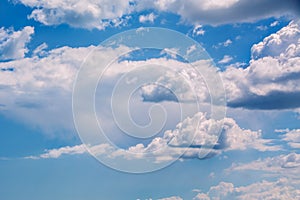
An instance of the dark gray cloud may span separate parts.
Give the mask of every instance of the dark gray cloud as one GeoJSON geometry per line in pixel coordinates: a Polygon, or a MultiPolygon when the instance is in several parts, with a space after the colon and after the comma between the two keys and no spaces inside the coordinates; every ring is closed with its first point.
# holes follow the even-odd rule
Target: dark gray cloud
{"type": "Polygon", "coordinates": [[[248,96],[248,98],[244,98],[239,100],[230,101],[227,105],[230,107],[236,108],[237,107],[241,107],[249,109],[262,109],[266,110],[279,109],[289,109],[296,108],[300,107],[300,92],[291,92],[277,91],[273,91],[266,95],[261,95],[253,94],[248,96]]]}

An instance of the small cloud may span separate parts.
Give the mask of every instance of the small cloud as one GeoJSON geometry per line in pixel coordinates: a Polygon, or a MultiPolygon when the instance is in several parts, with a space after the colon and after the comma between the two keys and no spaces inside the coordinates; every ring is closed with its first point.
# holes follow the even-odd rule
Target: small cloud
{"type": "Polygon", "coordinates": [[[271,27],[275,27],[275,26],[279,25],[279,22],[277,21],[275,21],[270,24],[271,27]]]}
{"type": "Polygon", "coordinates": [[[205,32],[202,27],[202,25],[196,25],[193,30],[192,33],[193,37],[194,36],[204,35],[205,33],[205,32]]]}
{"type": "Polygon", "coordinates": [[[226,64],[232,61],[233,59],[231,56],[227,55],[226,55],[217,63],[222,64],[226,64]]]}
{"type": "Polygon", "coordinates": [[[227,47],[232,44],[232,40],[228,39],[226,41],[218,43],[218,44],[213,46],[213,48],[218,49],[220,46],[227,47]]]}
{"type": "Polygon", "coordinates": [[[147,15],[140,15],[139,18],[139,22],[141,23],[145,23],[150,22],[148,23],[153,23],[156,17],[157,16],[153,14],[155,13],[151,13],[147,15]]]}
{"type": "Polygon", "coordinates": [[[267,30],[269,28],[267,26],[259,25],[261,26],[257,26],[256,29],[263,31],[267,30]]]}
{"type": "Polygon", "coordinates": [[[227,39],[223,44],[224,47],[226,47],[232,44],[232,41],[229,39],[227,39]]]}

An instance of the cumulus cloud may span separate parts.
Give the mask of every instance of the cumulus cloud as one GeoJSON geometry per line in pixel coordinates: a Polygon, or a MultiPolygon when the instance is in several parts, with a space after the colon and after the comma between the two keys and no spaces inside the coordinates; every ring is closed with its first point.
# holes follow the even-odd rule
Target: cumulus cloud
{"type": "MultiPolygon", "coordinates": [[[[205,159],[225,151],[253,149],[260,151],[276,151],[281,148],[278,146],[271,145],[272,140],[263,139],[260,132],[257,132],[240,128],[233,119],[227,118],[218,121],[210,119],[208,119],[204,113],[197,113],[194,117],[186,119],[178,124],[175,129],[166,131],[163,137],[155,137],[148,145],[138,144],[127,149],[117,149],[109,144],[101,144],[92,146],[88,146],[91,152],[95,155],[105,155],[111,158],[115,158],[122,157],[126,159],[144,159],[150,155],[154,158],[157,163],[171,160],[180,156],[180,154],[182,159],[202,158],[200,154],[201,148],[205,149],[211,147],[211,151],[207,149],[210,153],[204,156],[205,159]],[[221,134],[219,138],[219,129],[221,125],[221,134]]],[[[81,154],[85,152],[82,145],[78,145],[73,147],[64,147],[59,149],[47,150],[47,152],[38,156],[32,156],[28,158],[56,158],[64,154],[81,154]]]]}
{"type": "Polygon", "coordinates": [[[263,39],[263,41],[257,44],[253,45],[252,49],[251,50],[252,54],[252,58],[256,60],[260,58],[267,57],[267,56],[274,57],[280,57],[291,58],[295,57],[300,56],[300,25],[299,21],[297,22],[290,22],[288,26],[282,28],[282,29],[275,33],[263,39]]]}
{"type": "MultiPolygon", "coordinates": [[[[261,109],[265,110],[278,109],[292,109],[300,107],[300,58],[299,54],[300,46],[300,34],[299,22],[292,21],[288,25],[277,32],[267,37],[261,42],[252,47],[252,59],[247,67],[241,67],[234,65],[227,66],[226,70],[220,73],[223,78],[223,82],[226,90],[227,102],[229,107],[241,107],[249,109],[261,109]]],[[[194,88],[201,88],[196,90],[197,95],[199,95],[202,101],[209,101],[209,94],[205,86],[205,82],[199,76],[195,78],[192,72],[188,71],[188,65],[183,63],[183,68],[188,80],[191,80],[191,85],[198,85],[194,88]]],[[[158,101],[168,100],[175,101],[170,91],[157,87],[148,87],[148,90],[144,90],[144,96],[147,101],[158,101]]],[[[177,80],[169,80],[170,85],[169,88],[174,89],[178,88],[177,80]]],[[[226,54],[223,59],[219,63],[221,64],[229,62],[232,58],[226,54]]],[[[180,93],[184,96],[188,96],[184,89],[180,93]]],[[[177,71],[180,71],[179,66],[177,71]]]]}
{"type": "Polygon", "coordinates": [[[1,106],[0,113],[5,116],[25,123],[32,127],[40,129],[54,136],[59,136],[68,135],[74,132],[73,118],[72,113],[72,94],[73,84],[77,73],[86,55],[94,50],[98,52],[98,57],[105,59],[107,55],[117,55],[118,48],[113,49],[107,48],[98,49],[94,46],[75,48],[67,47],[63,47],[47,51],[43,50],[47,47],[44,43],[36,49],[35,53],[32,57],[9,61],[0,63],[0,102],[1,106]]]}
{"type": "Polygon", "coordinates": [[[263,181],[244,186],[236,186],[232,183],[225,182],[221,182],[217,185],[211,187],[207,193],[200,193],[195,196],[193,200],[226,200],[239,199],[244,200],[253,199],[260,200],[283,199],[300,199],[299,181],[287,179],[288,178],[281,178],[273,182],[271,181],[263,181]]]}
{"type": "Polygon", "coordinates": [[[31,39],[32,34],[34,34],[34,28],[30,26],[27,26],[22,29],[23,30],[15,31],[12,29],[8,29],[0,28],[0,60],[4,60],[15,59],[23,58],[28,51],[26,45],[31,39]]]}
{"type": "Polygon", "coordinates": [[[125,23],[128,18],[127,14],[131,13],[132,9],[132,5],[131,0],[120,0],[116,1],[104,0],[99,1],[87,0],[81,1],[71,0],[43,0],[39,1],[31,0],[19,0],[17,1],[29,7],[33,8],[33,10],[29,17],[46,25],[70,24],[70,26],[82,28],[91,29],[95,28],[101,30],[108,26],[119,26],[125,23]]]}
{"type": "Polygon", "coordinates": [[[300,66],[300,60],[299,55],[300,44],[299,35],[300,31],[299,26],[299,22],[292,21],[290,24],[277,32],[266,38],[260,43],[252,47],[252,59],[249,66],[245,69],[241,68],[229,67],[222,73],[226,89],[228,100],[228,106],[233,107],[242,107],[252,109],[283,109],[296,108],[300,106],[299,100],[300,96],[300,66]]]}
{"type": "Polygon", "coordinates": [[[95,47],[92,46],[87,48],[75,48],[63,47],[49,51],[47,56],[41,58],[36,56],[30,58],[26,58],[0,63],[0,69],[12,68],[12,71],[0,71],[0,101],[3,107],[0,111],[2,115],[27,123],[31,126],[43,129],[47,132],[51,133],[61,130],[73,130],[71,106],[71,100],[72,84],[84,56],[95,47]]]}
{"type": "MultiPolygon", "coordinates": [[[[158,11],[168,12],[176,14],[180,16],[182,21],[195,25],[200,24],[208,24],[215,25],[240,22],[252,22],[258,20],[267,18],[298,14],[299,1],[295,0],[289,0],[285,1],[277,0],[257,0],[253,1],[237,0],[215,1],[207,0],[200,1],[194,0],[133,0],[123,0],[113,1],[105,0],[97,1],[87,0],[81,1],[71,0],[52,0],[48,1],[44,0],[39,1],[31,0],[17,0],[21,3],[34,9],[28,17],[47,25],[68,24],[74,27],[78,27],[90,29],[94,28],[103,29],[108,26],[118,26],[126,21],[127,17],[134,12],[149,10],[154,9],[158,11]]],[[[143,21],[154,21],[154,15],[140,18],[143,21]]]]}

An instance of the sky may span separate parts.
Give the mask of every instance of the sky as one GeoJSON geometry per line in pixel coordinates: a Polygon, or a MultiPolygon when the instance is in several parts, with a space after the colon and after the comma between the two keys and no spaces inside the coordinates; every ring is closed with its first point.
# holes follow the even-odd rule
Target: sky
{"type": "Polygon", "coordinates": [[[178,200],[269,199],[300,199],[300,2],[296,0],[226,0],[222,1],[210,0],[97,0],[39,0],[2,0],[0,4],[0,199],[7,200],[31,199],[86,200],[102,199],[117,200],[178,200]]]}

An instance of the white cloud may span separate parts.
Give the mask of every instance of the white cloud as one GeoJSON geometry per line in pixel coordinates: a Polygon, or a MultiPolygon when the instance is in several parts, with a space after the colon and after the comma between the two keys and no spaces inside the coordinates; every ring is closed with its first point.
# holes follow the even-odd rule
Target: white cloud
{"type": "MultiPolygon", "coordinates": [[[[157,163],[171,160],[181,155],[183,159],[202,158],[200,154],[201,148],[206,148],[211,146],[212,150],[206,157],[221,153],[223,151],[254,149],[261,151],[276,151],[281,148],[277,146],[270,146],[272,140],[261,139],[261,133],[249,130],[241,129],[233,119],[227,118],[223,120],[217,121],[211,119],[207,119],[205,114],[201,113],[197,113],[193,118],[188,118],[178,124],[174,130],[169,130],[165,132],[163,137],[155,137],[148,145],[138,144],[127,149],[117,149],[109,144],[101,144],[93,146],[89,146],[90,151],[95,155],[104,155],[112,159],[120,157],[127,159],[144,159],[150,156],[154,158],[157,163]],[[222,126],[220,138],[218,137],[219,133],[219,126],[222,126]]],[[[76,146],[49,150],[45,153],[38,156],[30,156],[27,158],[56,158],[64,154],[81,154],[85,152],[82,145],[78,145],[76,146]]]]}
{"type": "Polygon", "coordinates": [[[299,181],[287,179],[288,178],[281,178],[273,182],[271,181],[263,181],[244,186],[235,187],[233,183],[224,182],[220,182],[217,186],[212,186],[207,193],[199,193],[193,200],[230,200],[234,199],[245,200],[253,199],[258,200],[284,199],[300,199],[299,181]]]}
{"type": "Polygon", "coordinates": [[[221,47],[227,47],[232,44],[232,40],[228,39],[226,41],[218,43],[217,45],[212,45],[214,46],[212,47],[217,49],[221,47]]]}
{"type": "MultiPolygon", "coordinates": [[[[0,96],[0,102],[1,106],[0,113],[5,116],[10,118],[27,124],[31,127],[41,129],[45,132],[54,136],[68,136],[73,135],[74,129],[72,111],[72,94],[73,84],[77,73],[85,57],[93,50],[95,50],[95,46],[77,48],[63,47],[47,51],[43,50],[47,45],[42,45],[35,51],[39,56],[33,55],[33,57],[4,62],[0,63],[0,96]]],[[[102,49],[96,49],[99,57],[105,59],[106,55],[116,55],[119,49],[102,49]]]]}
{"type": "Polygon", "coordinates": [[[33,55],[36,56],[46,56],[47,52],[44,50],[48,48],[48,45],[45,43],[43,43],[37,47],[33,52],[33,55]]]}
{"type": "Polygon", "coordinates": [[[202,25],[196,25],[193,30],[192,33],[193,37],[194,36],[204,35],[205,33],[205,29],[204,31],[202,25]]]}
{"type": "Polygon", "coordinates": [[[106,0],[97,1],[89,0],[78,1],[74,0],[43,0],[39,1],[31,0],[19,0],[19,2],[34,9],[29,17],[46,25],[69,24],[70,26],[91,29],[95,28],[99,29],[103,29],[108,26],[118,26],[126,21],[125,17],[135,12],[154,9],[158,11],[163,11],[176,14],[181,17],[181,21],[196,25],[197,24],[208,24],[215,25],[240,22],[251,22],[272,17],[288,16],[297,14],[299,5],[298,0],[290,0],[283,2],[280,0],[257,0],[253,1],[229,0],[219,1],[205,0],[201,1],[195,0],[123,0],[112,1],[106,0]]]}
{"type": "Polygon", "coordinates": [[[22,30],[16,31],[9,29],[0,28],[0,60],[15,59],[23,58],[28,51],[26,47],[26,45],[31,39],[32,34],[34,34],[34,28],[30,26],[25,26],[22,30]]]}
{"type": "Polygon", "coordinates": [[[31,0],[18,0],[23,4],[32,8],[33,10],[29,17],[46,25],[70,24],[70,26],[83,28],[90,29],[96,28],[101,30],[108,26],[118,26],[126,22],[126,15],[131,13],[132,9],[131,2],[130,0],[116,0],[118,1],[102,0],[98,1],[88,0],[79,1],[75,0],[43,0],[39,1],[31,0]]]}
{"type": "Polygon", "coordinates": [[[292,21],[288,25],[277,32],[267,37],[261,42],[257,44],[253,45],[252,49],[251,50],[253,59],[257,59],[262,58],[267,56],[278,57],[292,58],[295,57],[300,56],[300,31],[299,22],[296,22],[292,21]]]}
{"type": "Polygon", "coordinates": [[[232,57],[228,55],[224,55],[224,57],[217,63],[222,64],[226,64],[232,61],[233,58],[232,57]]]}
{"type": "Polygon", "coordinates": [[[200,1],[196,0],[144,0],[140,1],[137,1],[137,6],[138,10],[142,10],[152,8],[156,9],[160,11],[164,11],[174,13],[180,16],[182,21],[187,22],[193,24],[209,24],[216,25],[229,23],[244,22],[252,22],[261,19],[273,17],[276,17],[298,13],[297,9],[299,6],[298,1],[294,0],[291,0],[284,2],[280,0],[256,0],[252,1],[230,0],[223,1],[211,0],[204,0],[200,1]]]}
{"type": "Polygon", "coordinates": [[[268,37],[258,44],[252,47],[252,59],[249,66],[245,69],[232,67],[228,67],[225,72],[222,73],[227,93],[228,101],[228,105],[232,107],[244,107],[252,109],[279,109],[296,108],[300,106],[298,99],[300,96],[300,61],[299,56],[300,50],[299,35],[300,33],[299,24],[295,22],[291,22],[289,25],[268,37]]]}
{"type": "Polygon", "coordinates": [[[147,15],[140,15],[139,18],[139,22],[141,23],[145,23],[150,22],[148,23],[153,23],[156,17],[157,16],[153,13],[151,13],[147,15]]]}
{"type": "Polygon", "coordinates": [[[283,140],[289,143],[288,144],[288,145],[293,148],[299,148],[300,150],[300,129],[296,129],[292,130],[287,130],[287,131],[283,136],[283,140]]]}
{"type": "Polygon", "coordinates": [[[64,132],[73,131],[71,105],[71,100],[72,84],[84,56],[91,51],[95,47],[91,46],[86,48],[75,48],[63,47],[49,51],[47,56],[40,58],[36,56],[7,62],[0,63],[0,68],[12,67],[14,70],[13,72],[5,71],[0,72],[0,90],[1,104],[5,106],[0,111],[3,115],[22,122],[27,123],[31,126],[40,128],[49,133],[58,131],[69,130],[64,132]]]}
{"type": "Polygon", "coordinates": [[[282,176],[295,178],[299,177],[300,161],[300,154],[294,153],[290,153],[286,155],[281,155],[273,157],[269,157],[262,159],[258,159],[258,160],[243,164],[234,164],[226,171],[230,172],[243,171],[247,170],[258,171],[267,172],[272,175],[277,176],[284,175],[282,176]]]}
{"type": "Polygon", "coordinates": [[[226,40],[226,41],[221,44],[225,47],[228,47],[231,43],[232,45],[232,41],[229,39],[226,40]]]}
{"type": "Polygon", "coordinates": [[[177,196],[173,196],[171,197],[163,198],[157,200],[183,200],[181,197],[177,196]]]}
{"type": "Polygon", "coordinates": [[[62,156],[63,155],[73,155],[82,154],[87,152],[85,146],[83,145],[76,145],[76,146],[69,147],[71,146],[62,147],[57,149],[45,150],[46,152],[38,156],[34,156],[24,157],[27,159],[39,159],[58,158],[62,156]]]}
{"type": "Polygon", "coordinates": [[[275,21],[270,24],[271,27],[275,27],[275,26],[279,25],[279,21],[275,21]]]}

